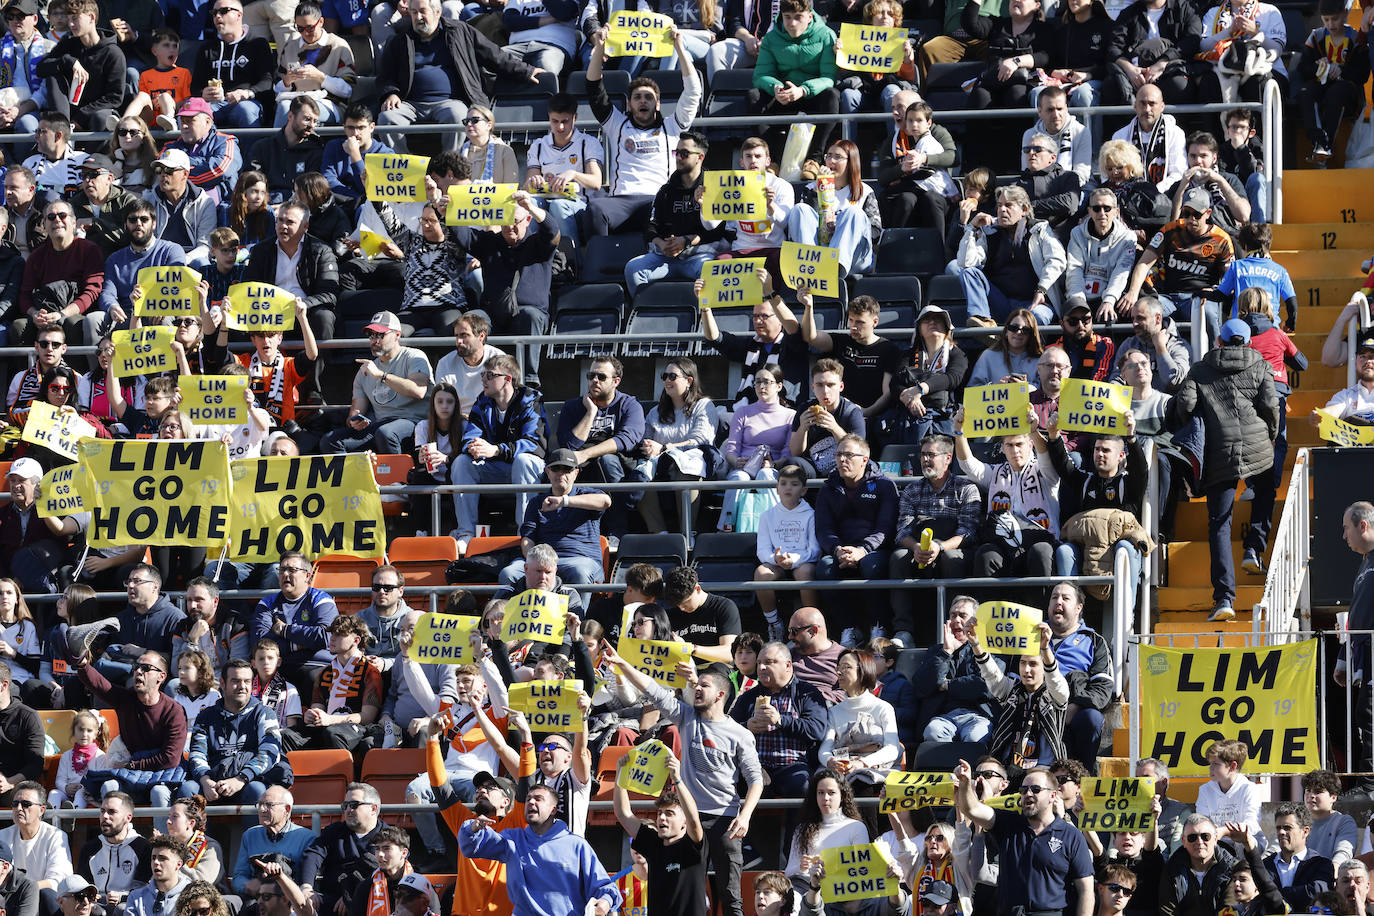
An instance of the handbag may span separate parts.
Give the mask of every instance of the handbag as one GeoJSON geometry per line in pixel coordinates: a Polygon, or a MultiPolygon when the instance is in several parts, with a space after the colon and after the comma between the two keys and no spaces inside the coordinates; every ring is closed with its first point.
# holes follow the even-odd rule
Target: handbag
{"type": "Polygon", "coordinates": [[[1367,111],[1355,119],[1350,134],[1346,150],[1346,168],[1365,168],[1374,167],[1374,124],[1366,117],[1367,111]]]}
{"type": "Polygon", "coordinates": [[[736,502],[735,524],[734,528],[735,532],[752,533],[757,532],[762,514],[773,505],[779,504],[775,489],[750,489],[742,492],[736,502]]]}

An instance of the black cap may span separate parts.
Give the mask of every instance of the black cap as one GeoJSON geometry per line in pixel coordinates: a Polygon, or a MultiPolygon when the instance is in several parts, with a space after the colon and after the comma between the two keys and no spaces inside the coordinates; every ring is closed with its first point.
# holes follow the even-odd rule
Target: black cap
{"type": "Polygon", "coordinates": [[[8,13],[13,10],[17,10],[21,12],[25,15],[37,15],[38,11],[36,0],[11,0],[3,6],[3,13],[8,13]]]}
{"type": "Polygon", "coordinates": [[[84,170],[97,171],[102,171],[111,174],[116,174],[115,166],[112,160],[104,154],[97,153],[91,155],[81,164],[80,168],[84,170]]]}
{"type": "Polygon", "coordinates": [[[921,901],[929,902],[938,906],[943,906],[951,902],[956,896],[955,890],[949,882],[937,880],[931,882],[926,889],[920,896],[921,901]]]}
{"type": "Polygon", "coordinates": [[[575,469],[579,467],[575,453],[572,449],[557,449],[552,452],[546,462],[546,467],[550,468],[575,469]]]}
{"type": "Polygon", "coordinates": [[[1361,329],[1357,332],[1356,343],[1356,352],[1367,350],[1374,350],[1374,326],[1361,329]]]}
{"type": "Polygon", "coordinates": [[[473,776],[472,783],[475,789],[480,789],[494,785],[507,795],[511,802],[515,801],[517,790],[513,781],[507,778],[493,775],[486,771],[481,771],[473,776]]]}

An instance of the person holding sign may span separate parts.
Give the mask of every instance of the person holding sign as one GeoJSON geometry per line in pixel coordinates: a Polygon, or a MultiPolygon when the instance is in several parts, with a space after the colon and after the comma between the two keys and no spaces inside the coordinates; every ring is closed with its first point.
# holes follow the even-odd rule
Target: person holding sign
{"type": "Polygon", "coordinates": [[[38,518],[36,507],[43,468],[34,458],[23,457],[13,461],[6,474],[6,485],[11,497],[4,506],[0,506],[0,575],[18,579],[26,591],[48,591],[44,586],[64,553],[62,545],[54,536],[54,532],[38,518]]]}
{"type": "MultiPolygon", "coordinates": [[[[648,865],[648,912],[668,916],[706,916],[709,910],[706,889],[707,867],[704,831],[690,789],[680,781],[682,763],[670,753],[666,753],[667,783],[655,800],[653,824],[640,820],[631,809],[629,791],[622,785],[618,774],[614,791],[614,809],[617,820],[631,840],[631,848],[645,858],[648,865]]],[[[618,770],[622,773],[630,766],[633,754],[620,759],[618,770]]]]}
{"type": "Polygon", "coordinates": [[[1047,222],[1034,219],[1031,201],[1025,190],[1017,186],[1004,186],[996,190],[996,216],[980,212],[968,222],[959,245],[956,263],[961,284],[968,300],[970,327],[994,327],[1006,321],[1011,312],[1018,308],[1028,308],[1041,326],[1048,325],[1059,306],[1060,281],[1066,266],[1066,252],[1047,222]]]}
{"type": "MultiPolygon", "coordinates": [[[[78,378],[74,370],[64,364],[45,371],[36,403],[45,404],[59,411],[58,422],[63,422],[62,418],[70,415],[91,426],[89,436],[104,439],[113,437],[100,421],[87,411],[81,408],[78,401],[78,378]]],[[[16,459],[26,454],[38,458],[43,465],[50,468],[74,460],[68,455],[58,453],[44,446],[24,441],[14,453],[16,459]]],[[[25,428],[32,413],[26,417],[25,428]]]]}
{"type": "MultiPolygon", "coordinates": [[[[786,220],[794,204],[794,191],[790,182],[784,180],[770,169],[772,162],[767,142],[759,137],[750,137],[741,144],[738,164],[742,170],[763,172],[765,178],[764,193],[767,206],[767,218],[763,220],[728,220],[726,225],[734,234],[729,257],[768,257],[769,273],[778,276],[778,257],[785,234],[786,220]]],[[[703,330],[709,341],[720,336],[703,325],[703,330]]],[[[719,222],[703,218],[703,225],[713,230],[719,222]]],[[[703,320],[709,312],[703,311],[703,320]]]]}
{"type": "MultiPolygon", "coordinates": [[[[926,724],[922,736],[927,741],[986,741],[995,715],[992,696],[974,658],[975,650],[969,639],[976,626],[977,602],[967,595],[959,595],[950,603],[939,641],[928,649],[912,677],[913,689],[923,708],[934,714],[926,724]]],[[[1002,667],[1001,658],[993,657],[993,663],[1002,667]]]]}
{"type": "Polygon", "coordinates": [[[580,249],[582,237],[580,215],[588,208],[588,192],[599,192],[602,186],[603,168],[606,155],[599,139],[576,128],[578,102],[568,93],[557,93],[548,100],[549,133],[533,141],[528,150],[524,186],[527,191],[546,194],[546,207],[564,243],[575,253],[580,249]]]}
{"type": "Polygon", "coordinates": [[[821,853],[826,850],[849,846],[866,846],[869,840],[867,828],[857,807],[849,780],[835,769],[821,768],[812,773],[804,793],[796,831],[793,836],[784,870],[796,883],[799,878],[813,880],[821,865],[821,853]]]}
{"type": "MultiPolygon", "coordinates": [[[[1361,423],[1374,424],[1374,327],[1359,329],[1356,336],[1355,383],[1333,395],[1323,409],[1338,419],[1351,420],[1361,423]]],[[[1320,427],[1320,416],[1314,408],[1311,415],[1313,426],[1320,427]]]]}
{"type": "Polygon", "coordinates": [[[418,232],[405,225],[389,202],[371,201],[372,206],[396,245],[403,253],[404,284],[398,318],[413,330],[430,330],[439,335],[452,328],[469,305],[462,281],[468,270],[468,254],[455,233],[445,228],[443,211],[437,202],[423,203],[419,217],[418,232]]]}
{"type": "MultiPolygon", "coordinates": [[[[895,0],[882,0],[878,3],[866,4],[863,9],[863,26],[848,22],[841,25],[835,48],[837,59],[837,87],[840,91],[840,113],[890,112],[897,93],[917,86],[915,40],[909,38],[902,26],[904,14],[901,4],[895,0]],[[845,63],[857,64],[854,70],[843,67],[845,63]],[[858,69],[865,63],[871,64],[871,69],[858,69]]],[[[869,128],[879,128],[875,135],[882,137],[882,125],[868,124],[869,128]]]]}
{"type": "Polygon", "coordinates": [[[840,277],[869,271],[873,265],[874,250],[881,235],[883,225],[877,196],[862,178],[863,155],[852,141],[841,138],[824,151],[824,169],[830,173],[828,180],[833,182],[833,199],[829,187],[822,188],[820,178],[805,187],[787,218],[785,234],[788,240],[807,245],[826,245],[838,251],[840,277]]]}
{"type": "Polygon", "coordinates": [[[686,130],[679,135],[674,152],[677,167],[655,195],[650,211],[649,226],[646,234],[649,251],[629,261],[624,271],[631,294],[644,284],[667,278],[696,279],[702,275],[702,265],[716,256],[718,241],[726,238],[727,233],[718,223],[715,229],[706,229],[701,218],[701,202],[704,191],[701,174],[709,146],[706,137],[701,132],[686,130]]]}
{"type": "MultiPolygon", "coordinates": [[[[758,373],[771,365],[778,370],[775,398],[793,398],[803,389],[809,370],[809,350],[799,333],[799,322],[773,285],[774,273],[761,269],[757,273],[764,301],[752,307],[752,334],[748,337],[720,330],[712,309],[701,308],[702,333],[707,345],[730,361],[741,364],[739,387],[735,390],[733,407],[737,415],[748,406],[760,402],[758,373]]],[[[699,298],[705,282],[698,280],[694,285],[694,294],[699,298]]]]}
{"type": "Polygon", "coordinates": [[[1010,767],[1046,766],[1065,755],[1063,741],[1066,711],[1071,691],[1053,654],[1051,629],[1044,623],[1037,624],[1040,648],[1038,653],[1019,656],[1017,673],[1020,680],[1010,678],[980,645],[975,620],[966,625],[967,638],[990,694],[1002,704],[989,743],[989,752],[1010,767]]]}
{"type": "Polygon", "coordinates": [[[153,202],[146,200],[136,200],[130,204],[124,217],[123,234],[129,244],[113,252],[107,259],[104,280],[98,303],[99,308],[110,317],[109,328],[131,327],[130,320],[135,312],[134,292],[139,288],[138,279],[139,271],[148,268],[183,266],[187,265],[187,254],[183,246],[159,237],[157,230],[157,209],[153,202]]]}

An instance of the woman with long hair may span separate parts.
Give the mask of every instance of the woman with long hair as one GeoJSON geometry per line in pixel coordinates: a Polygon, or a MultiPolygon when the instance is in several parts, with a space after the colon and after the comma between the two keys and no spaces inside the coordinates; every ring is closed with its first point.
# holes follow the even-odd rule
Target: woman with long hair
{"type": "MultiPolygon", "coordinates": [[[[638,444],[636,463],[637,480],[702,480],[710,473],[705,449],[714,444],[717,419],[713,402],[705,396],[695,362],[687,357],[679,357],[668,363],[661,375],[662,389],[656,408],[646,413],[644,439],[638,444]]],[[[666,532],[663,496],[676,503],[677,492],[665,493],[647,492],[638,505],[649,533],[666,532]]],[[[690,499],[693,531],[698,504],[698,491],[692,490],[690,499]]]]}
{"type": "MultiPolygon", "coordinates": [[[[43,374],[35,401],[46,403],[62,412],[73,411],[94,429],[93,437],[109,439],[113,437],[102,421],[80,406],[79,395],[81,381],[76,371],[64,363],[46,370],[43,374]]],[[[37,444],[21,441],[14,454],[15,459],[27,456],[35,459],[47,470],[63,465],[72,463],[73,459],[37,444]]],[[[31,414],[26,412],[23,421],[27,423],[31,414]]]]}
{"type": "MultiPolygon", "coordinates": [[[[809,887],[809,878],[820,866],[820,855],[824,849],[869,843],[869,833],[857,808],[848,778],[834,769],[825,766],[813,773],[804,796],[798,824],[790,847],[785,872],[800,892],[809,887]]],[[[843,912],[840,905],[826,906],[827,914],[843,912]]]]}
{"type": "Polygon", "coordinates": [[[863,784],[866,794],[876,794],[874,790],[882,785],[887,772],[898,763],[902,751],[892,705],[873,693],[878,681],[879,668],[874,654],[865,650],[846,649],[837,657],[836,684],[845,697],[828,710],[829,727],[818,754],[821,764],[847,776],[851,781],[863,784]]]}
{"type": "Polygon", "coordinates": [[[967,358],[954,339],[951,319],[945,309],[929,304],[918,315],[912,346],[903,355],[899,370],[892,379],[891,389],[900,403],[893,408],[894,417],[892,441],[917,445],[930,433],[953,434],[952,416],[957,406],[955,395],[962,387],[968,368],[967,358]]]}
{"type": "Polygon", "coordinates": [[[140,196],[154,186],[152,165],[159,156],[148,125],[139,118],[126,116],[119,120],[107,143],[104,151],[115,164],[120,187],[140,196]]]}
{"type": "Polygon", "coordinates": [[[460,146],[459,152],[469,163],[473,182],[517,183],[522,177],[515,152],[506,141],[494,135],[494,112],[481,104],[468,107],[468,113],[463,122],[466,138],[460,146]]]}
{"type": "Polygon", "coordinates": [[[13,683],[22,684],[38,672],[42,648],[33,619],[18,583],[13,578],[0,578],[0,657],[10,666],[13,683]]]}
{"type": "MultiPolygon", "coordinates": [[[[789,442],[795,411],[786,401],[783,391],[784,375],[777,364],[771,363],[754,372],[754,383],[757,400],[737,410],[732,418],[730,433],[723,450],[723,459],[728,467],[727,480],[777,480],[776,468],[786,459],[791,457],[789,442]]],[[[732,530],[739,489],[725,490],[720,522],[721,530],[732,530]]]]}
{"type": "Polygon", "coordinates": [[[432,482],[445,484],[449,482],[449,466],[461,443],[465,420],[459,413],[459,396],[456,387],[451,382],[437,382],[429,400],[427,419],[417,422],[414,439],[417,450],[417,470],[424,470],[432,482]],[[426,454],[437,454],[443,461],[433,462],[433,470],[429,470],[431,462],[426,460],[426,454]]]}
{"type": "MultiPolygon", "coordinates": [[[[107,333],[97,343],[97,366],[80,378],[80,387],[89,392],[89,412],[103,424],[115,422],[119,419],[114,415],[110,399],[105,391],[108,375],[109,366],[113,358],[115,349],[111,334],[107,333]]],[[[131,407],[142,410],[144,403],[144,388],[147,377],[138,376],[120,379],[121,393],[124,403],[131,407]]]]}
{"type": "Polygon", "coordinates": [[[199,880],[215,886],[224,874],[224,856],[221,844],[206,833],[206,799],[198,793],[177,800],[170,805],[171,811],[166,820],[167,834],[186,845],[189,855],[183,865],[183,873],[195,880],[199,880]]]}
{"type": "Polygon", "coordinates": [[[211,883],[201,880],[195,880],[185,887],[176,899],[175,916],[229,916],[227,906],[219,891],[211,883]]]}
{"type": "Polygon", "coordinates": [[[972,387],[1014,381],[1026,381],[1033,388],[1038,387],[1037,365],[1044,348],[1034,316],[1027,309],[1016,309],[1011,312],[996,339],[979,357],[967,379],[967,386],[972,387]]]}
{"type": "Polygon", "coordinates": [[[66,635],[69,626],[91,622],[98,618],[100,611],[95,589],[85,583],[74,583],[67,586],[56,602],[50,626],[44,625],[45,638],[42,658],[37,675],[22,684],[22,701],[33,709],[81,709],[91,704],[86,690],[73,668],[66,660],[66,635]]]}
{"type": "Polygon", "coordinates": [[[353,231],[354,221],[337,202],[328,182],[320,172],[306,172],[296,176],[293,182],[294,199],[306,207],[310,213],[306,232],[330,247],[337,257],[347,257],[350,249],[341,241],[353,231]]]}
{"type": "Polygon", "coordinates": [[[248,249],[259,242],[275,238],[275,212],[269,204],[268,180],[263,172],[249,169],[240,173],[230,200],[219,205],[219,224],[230,228],[239,236],[241,248],[248,249]]]}
{"type": "Polygon", "coordinates": [[[823,178],[828,174],[833,178],[833,203],[828,190],[821,188],[821,177],[807,185],[787,218],[786,237],[792,241],[809,245],[824,245],[837,249],[841,278],[852,272],[864,272],[872,267],[875,247],[883,228],[877,197],[862,179],[863,154],[851,140],[841,139],[831,144],[825,152],[823,178]]]}

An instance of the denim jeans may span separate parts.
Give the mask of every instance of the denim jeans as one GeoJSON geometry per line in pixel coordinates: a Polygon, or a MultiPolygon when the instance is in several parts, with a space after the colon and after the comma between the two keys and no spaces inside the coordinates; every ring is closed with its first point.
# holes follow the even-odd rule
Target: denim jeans
{"type": "MultiPolygon", "coordinates": [[[[445,848],[445,843],[434,814],[422,812],[414,812],[413,818],[417,832],[421,838],[426,849],[432,852],[442,852],[445,848]]],[[[406,800],[407,804],[422,803],[434,803],[436,799],[434,788],[430,786],[428,773],[422,773],[409,783],[406,790],[406,800]]],[[[459,801],[469,804],[475,800],[475,789],[470,778],[449,771],[450,787],[456,795],[459,801]]]]}
{"type": "MultiPolygon", "coordinates": [[[[605,571],[601,560],[582,556],[560,556],[557,565],[558,576],[566,584],[579,584],[598,583],[605,580],[605,571]]],[[[499,583],[506,586],[512,586],[525,575],[525,561],[521,559],[515,561],[503,569],[498,576],[499,583]]]]}
{"type": "MultiPolygon", "coordinates": [[[[491,459],[477,463],[468,454],[459,454],[451,465],[451,477],[453,484],[471,486],[478,484],[532,484],[542,479],[544,472],[544,460],[531,453],[519,453],[509,462],[491,459]]],[[[456,538],[469,539],[475,535],[479,494],[474,490],[456,492],[453,498],[457,522],[456,538]]],[[[523,513],[528,501],[529,492],[515,495],[517,527],[523,519],[523,513]]]]}
{"type": "MultiPolygon", "coordinates": [[[[837,249],[841,276],[856,272],[864,272],[872,268],[874,255],[870,233],[871,227],[869,220],[862,207],[845,205],[839,208],[834,229],[828,247],[837,249]]],[[[816,209],[807,204],[796,204],[787,216],[785,236],[788,240],[807,245],[818,245],[820,219],[816,209]]]]}
{"type": "MultiPolygon", "coordinates": [[[[1128,560],[1128,577],[1125,588],[1125,605],[1128,609],[1134,607],[1143,564],[1143,556],[1138,546],[1131,541],[1123,539],[1116,542],[1112,548],[1114,552],[1124,552],[1128,560]]],[[[1080,545],[1066,542],[1058,545],[1054,551],[1055,577],[1067,577],[1079,575],[1081,569],[1083,550],[1080,545]]],[[[1113,634],[1112,624],[1122,622],[1114,622],[1111,614],[1107,613],[1108,626],[1104,635],[1110,642],[1113,634]]]]}
{"type": "Polygon", "coordinates": [[[582,229],[580,216],[587,208],[587,199],[581,194],[575,199],[554,199],[546,201],[546,208],[552,223],[575,256],[580,262],[580,253],[582,229]]]}
{"type": "MultiPolygon", "coordinates": [[[[1256,170],[1245,182],[1247,197],[1252,209],[1251,222],[1269,223],[1269,182],[1266,175],[1256,170]]],[[[1275,303],[1276,310],[1279,304],[1275,303]]]]}
{"type": "MultiPolygon", "coordinates": [[[[845,627],[841,623],[865,632],[875,623],[888,628],[891,621],[891,609],[886,596],[879,592],[859,591],[837,592],[838,605],[848,612],[842,615],[834,612],[826,615],[832,632],[841,632],[845,627]]],[[[891,551],[880,549],[867,552],[858,562],[858,567],[841,568],[833,553],[822,556],[816,564],[816,579],[822,581],[834,581],[847,578],[872,579],[881,579],[888,573],[891,551]]]]}
{"type": "Polygon", "coordinates": [[[1054,313],[1048,303],[1032,307],[1030,300],[1015,299],[1007,296],[993,284],[981,267],[960,268],[958,276],[966,296],[969,316],[992,319],[1000,325],[1005,323],[1011,312],[1020,308],[1029,309],[1035,316],[1038,324],[1043,327],[1054,323],[1054,313]]]}
{"type": "Polygon", "coordinates": [[[232,104],[224,101],[211,104],[214,113],[213,117],[216,125],[223,128],[249,128],[262,126],[263,110],[262,105],[255,99],[250,99],[232,104]]]}
{"type": "Polygon", "coordinates": [[[402,454],[404,441],[413,436],[416,424],[414,420],[406,418],[394,418],[389,420],[372,422],[360,432],[347,425],[333,430],[324,436],[320,445],[322,455],[364,451],[369,448],[380,454],[402,454]]]}
{"type": "Polygon", "coordinates": [[[541,41],[523,41],[504,46],[505,51],[518,57],[531,66],[545,70],[555,75],[561,74],[567,59],[567,53],[555,44],[541,41]]]}
{"type": "Polygon", "coordinates": [[[947,712],[932,718],[925,728],[923,735],[924,740],[946,743],[957,740],[967,742],[984,742],[988,737],[991,726],[990,720],[976,711],[963,709],[947,712]]]}
{"type": "Polygon", "coordinates": [[[676,257],[669,257],[652,247],[644,254],[631,259],[624,270],[631,295],[641,286],[654,281],[672,278],[687,280],[695,280],[701,276],[702,266],[716,256],[718,248],[714,245],[708,244],[699,246],[676,257]]]}

